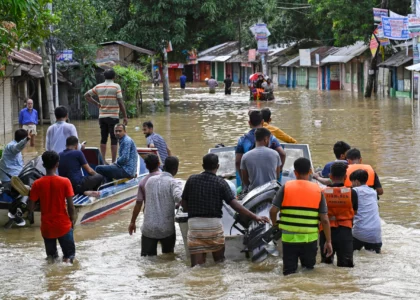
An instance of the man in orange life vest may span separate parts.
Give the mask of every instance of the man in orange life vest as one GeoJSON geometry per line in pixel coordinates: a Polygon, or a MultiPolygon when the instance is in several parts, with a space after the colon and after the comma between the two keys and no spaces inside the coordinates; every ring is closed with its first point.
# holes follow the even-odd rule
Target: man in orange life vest
{"type": "Polygon", "coordinates": [[[352,148],[346,152],[346,158],[349,165],[347,171],[347,177],[344,183],[345,187],[352,187],[352,184],[350,180],[350,175],[355,171],[359,169],[365,170],[368,174],[368,180],[366,185],[376,190],[378,196],[383,195],[383,189],[380,182],[379,178],[376,173],[371,166],[366,164],[362,164],[362,159],[360,151],[356,148],[352,148]]]}
{"type": "Polygon", "coordinates": [[[333,183],[327,186],[323,191],[328,207],[328,215],[330,223],[332,244],[334,251],[332,256],[328,257],[323,253],[323,244],[327,241],[321,225],[320,239],[321,261],[322,262],[332,265],[335,252],[337,255],[337,267],[354,267],[353,258],[353,240],[352,231],[353,219],[358,207],[358,196],[355,190],[344,186],[344,182],[347,177],[346,173],[347,165],[341,162],[336,162],[331,167],[330,178],[333,183]]]}
{"type": "Polygon", "coordinates": [[[316,261],[318,237],[319,218],[323,226],[326,239],[325,244],[323,248],[327,257],[331,256],[333,251],[331,241],[330,226],[328,218],[328,210],[324,196],[319,186],[315,183],[309,181],[309,177],[311,173],[311,164],[309,160],[305,158],[298,158],[294,163],[295,175],[297,180],[289,181],[280,189],[272,203],[272,207],[270,211],[270,217],[273,225],[277,224],[277,215],[280,210],[280,216],[279,227],[282,231],[283,259],[283,274],[288,275],[296,272],[298,265],[298,259],[300,259],[302,267],[309,269],[313,269],[316,261]]]}

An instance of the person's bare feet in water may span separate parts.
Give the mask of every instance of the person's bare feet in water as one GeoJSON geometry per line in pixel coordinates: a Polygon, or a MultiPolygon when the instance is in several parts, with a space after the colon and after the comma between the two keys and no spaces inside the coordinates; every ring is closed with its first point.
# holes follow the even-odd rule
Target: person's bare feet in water
{"type": "Polygon", "coordinates": [[[100,192],[98,191],[87,191],[83,193],[85,194],[84,195],[91,197],[94,197],[99,198],[100,196],[100,192]]]}

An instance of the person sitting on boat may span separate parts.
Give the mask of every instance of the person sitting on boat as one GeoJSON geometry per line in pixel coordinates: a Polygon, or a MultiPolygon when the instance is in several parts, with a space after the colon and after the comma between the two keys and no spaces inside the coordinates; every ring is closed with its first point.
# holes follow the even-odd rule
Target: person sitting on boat
{"type": "Polygon", "coordinates": [[[279,154],[274,150],[269,148],[271,134],[269,130],[265,128],[257,128],[255,132],[255,137],[256,143],[255,148],[244,154],[241,160],[241,169],[244,191],[248,192],[259,186],[279,178],[281,166],[282,165],[279,154]]]}
{"type": "Polygon", "coordinates": [[[224,201],[239,213],[257,222],[269,222],[268,218],[258,216],[253,213],[244,207],[236,200],[229,186],[224,179],[220,178],[216,174],[219,167],[219,160],[217,155],[213,153],[208,153],[203,158],[203,167],[204,171],[201,174],[191,175],[186,182],[182,196],[182,206],[184,211],[188,212],[188,246],[191,258],[191,266],[204,264],[206,260],[206,253],[211,252],[215,262],[224,262],[225,242],[223,226],[221,219],[223,214],[222,209],[224,201]]]}
{"type": "MultiPolygon", "coordinates": [[[[249,112],[249,125],[252,129],[246,134],[239,138],[235,151],[235,160],[237,183],[237,187],[241,186],[241,173],[240,168],[242,156],[249,151],[255,147],[255,129],[263,127],[263,120],[262,115],[260,111],[253,110],[249,112]]],[[[277,151],[280,156],[282,166],[283,166],[286,158],[286,154],[284,150],[281,146],[278,140],[272,135],[270,137],[269,149],[270,148],[277,151]]]]}
{"type": "Polygon", "coordinates": [[[27,144],[31,139],[31,133],[24,129],[17,129],[14,134],[14,140],[9,143],[4,147],[2,156],[0,160],[0,181],[4,183],[11,181],[11,176],[18,176],[21,171],[23,170],[24,164],[21,152],[27,144]]]}
{"type": "Polygon", "coordinates": [[[264,100],[274,100],[274,86],[270,78],[267,78],[266,83],[265,81],[262,85],[263,90],[264,88],[264,100]]]}
{"type": "Polygon", "coordinates": [[[175,220],[175,206],[181,201],[182,191],[182,183],[174,178],[178,171],[179,161],[175,156],[168,156],[165,161],[164,172],[157,176],[153,176],[149,178],[145,186],[145,193],[146,197],[144,205],[144,220],[141,230],[142,234],[141,241],[141,256],[156,256],[158,243],[160,242],[162,249],[162,253],[174,253],[176,239],[175,220]]]}
{"type": "MultiPolygon", "coordinates": [[[[68,117],[68,109],[64,106],[58,106],[54,111],[56,119],[56,123],[50,126],[47,131],[46,136],[46,151],[55,151],[56,153],[60,153],[66,149],[66,139],[71,136],[79,137],[78,136],[76,128],[73,124],[67,123],[68,117]]],[[[83,150],[85,146],[79,143],[78,148],[79,150],[83,150]]]]}
{"type": "Polygon", "coordinates": [[[285,183],[277,193],[270,210],[270,216],[273,227],[278,225],[282,232],[283,258],[283,274],[286,275],[296,273],[298,265],[298,259],[300,259],[302,267],[309,269],[313,269],[316,262],[317,249],[318,245],[318,224],[320,218],[326,238],[324,249],[327,257],[331,256],[333,252],[331,241],[330,223],[328,217],[328,210],[325,198],[318,184],[309,181],[309,177],[311,173],[311,161],[303,157],[297,159],[294,163],[294,173],[297,179],[285,183]],[[277,215],[280,210],[280,221],[277,223],[277,215]]]}
{"type": "Polygon", "coordinates": [[[108,182],[112,181],[115,179],[132,178],[136,177],[137,169],[138,155],[136,146],[133,140],[128,136],[126,132],[126,128],[124,124],[116,124],[114,128],[114,132],[119,142],[119,147],[118,152],[119,156],[116,162],[110,165],[101,165],[96,167],[96,172],[104,176],[108,182]]]}
{"type": "Polygon", "coordinates": [[[264,121],[263,126],[263,127],[268,129],[274,137],[275,137],[280,141],[282,141],[288,143],[297,144],[297,142],[294,138],[290,136],[280,129],[270,124],[272,120],[271,117],[271,113],[270,109],[266,107],[261,110],[261,113],[264,121]]]}
{"type": "Polygon", "coordinates": [[[214,78],[214,76],[211,76],[209,80],[208,79],[207,84],[209,88],[209,93],[212,94],[216,93],[216,87],[218,87],[218,83],[214,78]]]}
{"type": "Polygon", "coordinates": [[[69,136],[66,141],[66,148],[63,152],[59,153],[60,159],[60,164],[58,168],[59,175],[67,178],[71,181],[73,189],[76,194],[98,197],[101,195],[97,190],[102,183],[104,179],[102,175],[96,173],[89,165],[82,151],[77,149],[79,144],[78,138],[74,136],[69,136]],[[89,175],[90,176],[83,176],[82,167],[89,175]]]}
{"type": "Polygon", "coordinates": [[[366,170],[359,169],[353,172],[350,176],[350,180],[355,191],[357,192],[359,201],[357,213],[355,214],[353,226],[353,250],[360,250],[364,247],[367,251],[374,251],[379,254],[381,251],[382,244],[381,231],[381,223],[378,206],[377,193],[371,188],[367,186],[369,176],[366,170]]]}
{"type": "Polygon", "coordinates": [[[63,254],[63,262],[73,263],[76,250],[73,235],[73,228],[75,220],[75,209],[73,203],[73,198],[74,194],[71,183],[69,179],[56,175],[59,164],[59,155],[53,151],[47,151],[42,154],[43,165],[46,170],[46,175],[39,179],[35,180],[30,190],[28,205],[28,210],[33,213],[35,201],[40,201],[41,219],[41,232],[44,242],[46,250],[47,258],[52,260],[58,257],[57,248],[57,240],[59,241],[63,254]]]}
{"type": "Polygon", "coordinates": [[[320,240],[321,262],[329,264],[333,264],[334,254],[337,254],[337,267],[354,267],[353,258],[353,238],[352,234],[353,220],[354,216],[358,209],[358,197],[357,193],[354,189],[345,187],[344,184],[346,177],[347,164],[336,162],[331,166],[331,171],[330,176],[332,183],[326,187],[323,191],[327,204],[328,210],[328,214],[331,230],[332,245],[334,250],[332,256],[326,257],[323,248],[326,241],[326,238],[321,225],[320,240]]]}
{"type": "Polygon", "coordinates": [[[366,184],[370,187],[376,190],[378,196],[383,195],[383,189],[381,183],[377,174],[372,167],[372,166],[362,163],[361,151],[355,148],[352,148],[346,152],[346,158],[349,165],[347,171],[347,178],[345,182],[345,187],[351,187],[352,185],[350,178],[351,174],[355,171],[359,169],[365,170],[368,174],[368,179],[366,184]]]}
{"type": "MultiPolygon", "coordinates": [[[[158,150],[159,155],[163,163],[165,161],[167,157],[172,155],[171,151],[166,142],[160,134],[154,133],[154,126],[152,122],[148,121],[143,123],[143,132],[146,138],[148,148],[157,148],[158,150]]],[[[161,166],[162,170],[164,166],[161,166]]]]}
{"type": "Polygon", "coordinates": [[[143,177],[139,184],[137,197],[135,207],[134,207],[130,224],[128,228],[129,234],[131,235],[136,232],[136,222],[137,218],[146,199],[146,195],[145,186],[149,178],[153,176],[161,174],[160,168],[160,164],[159,157],[154,154],[148,154],[144,159],[145,165],[149,172],[145,177],[143,177]]]}

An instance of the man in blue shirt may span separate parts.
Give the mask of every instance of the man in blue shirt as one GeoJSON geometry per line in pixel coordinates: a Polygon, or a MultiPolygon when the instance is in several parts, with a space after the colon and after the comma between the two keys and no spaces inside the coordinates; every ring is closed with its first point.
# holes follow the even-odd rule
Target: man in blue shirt
{"type": "Polygon", "coordinates": [[[185,73],[184,71],[180,77],[180,85],[181,89],[185,89],[187,78],[185,74],[185,73]]]}
{"type": "Polygon", "coordinates": [[[331,167],[335,162],[339,161],[344,163],[347,164],[346,157],[346,152],[351,148],[349,144],[348,144],[343,141],[339,141],[335,143],[333,147],[333,151],[336,157],[335,161],[328,162],[324,167],[320,175],[324,178],[329,178],[331,167]]]}
{"type": "Polygon", "coordinates": [[[103,180],[103,176],[95,172],[89,165],[82,151],[78,150],[79,143],[78,138],[74,136],[71,136],[66,139],[66,148],[63,152],[59,153],[60,161],[58,172],[60,176],[68,178],[72,185],[75,194],[85,194],[83,195],[98,197],[100,193],[97,191],[103,180]],[[82,167],[89,175],[90,176],[83,176],[82,167]]]}
{"type": "MultiPolygon", "coordinates": [[[[167,144],[163,138],[163,137],[158,134],[154,133],[154,129],[152,121],[148,121],[143,123],[143,132],[146,137],[147,143],[147,147],[150,148],[157,148],[161,161],[164,162],[168,156],[172,156],[171,151],[167,145],[167,144]]],[[[163,163],[162,163],[161,164],[161,169],[163,169],[163,163]]]]}
{"type": "MultiPolygon", "coordinates": [[[[238,143],[235,150],[235,163],[236,167],[237,187],[241,186],[241,175],[240,168],[242,156],[249,151],[255,148],[255,130],[258,128],[263,128],[263,123],[264,121],[261,112],[255,110],[249,112],[249,125],[252,129],[246,134],[239,138],[238,143]]],[[[271,134],[269,144],[269,148],[277,151],[280,156],[281,161],[281,165],[284,166],[286,155],[278,140],[271,134]]],[[[280,171],[281,172],[282,167],[281,166],[280,171]]]]}
{"type": "Polygon", "coordinates": [[[19,128],[21,128],[27,130],[28,132],[31,131],[32,137],[30,141],[30,146],[33,147],[34,145],[34,137],[37,133],[36,128],[37,123],[38,125],[38,112],[33,107],[33,101],[32,99],[28,99],[26,103],[27,107],[21,110],[19,114],[19,128]]]}
{"type": "Polygon", "coordinates": [[[126,133],[126,129],[125,125],[121,124],[115,124],[114,131],[115,135],[119,141],[119,156],[114,164],[110,165],[102,165],[96,167],[96,172],[102,175],[106,178],[108,182],[112,181],[114,179],[131,178],[136,177],[137,173],[137,169],[138,155],[136,146],[134,142],[126,133]]]}
{"type": "Polygon", "coordinates": [[[10,176],[18,176],[23,168],[24,164],[21,152],[24,148],[31,137],[26,130],[22,129],[15,130],[15,134],[14,140],[7,144],[4,148],[2,156],[0,160],[0,180],[3,182],[10,182],[11,178],[10,176]]]}

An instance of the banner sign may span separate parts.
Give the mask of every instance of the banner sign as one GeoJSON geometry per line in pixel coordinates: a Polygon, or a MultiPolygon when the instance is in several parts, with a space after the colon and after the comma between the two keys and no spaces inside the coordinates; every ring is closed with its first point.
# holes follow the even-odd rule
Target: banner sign
{"type": "Polygon", "coordinates": [[[241,66],[242,67],[247,67],[251,68],[252,66],[252,64],[250,63],[243,63],[242,61],[241,66]]]}
{"type": "Polygon", "coordinates": [[[382,22],[378,24],[378,26],[374,33],[379,41],[381,46],[391,45],[390,44],[390,42],[388,38],[384,38],[384,36],[382,22]]]}
{"type": "Polygon", "coordinates": [[[251,62],[256,60],[256,49],[249,49],[248,54],[248,61],[252,61],[251,62]]]}
{"type": "Polygon", "coordinates": [[[420,18],[416,17],[409,17],[408,20],[408,30],[410,34],[410,37],[420,36],[420,18]]]}
{"type": "Polygon", "coordinates": [[[420,0],[416,0],[416,16],[419,17],[420,17],[420,0]]]}
{"type": "Polygon", "coordinates": [[[64,50],[59,53],[58,53],[56,57],[56,61],[72,61],[73,59],[73,50],[64,50]]]}
{"type": "Polygon", "coordinates": [[[316,65],[320,65],[320,56],[317,52],[315,55],[315,57],[316,65]]]}
{"type": "Polygon", "coordinates": [[[388,10],[386,9],[377,8],[373,8],[374,22],[381,22],[381,17],[383,16],[388,17],[388,10]]]}
{"type": "Polygon", "coordinates": [[[264,23],[258,23],[256,24],[255,24],[249,28],[252,33],[257,40],[260,39],[267,39],[271,34],[267,27],[268,26],[264,23]]]}
{"type": "Polygon", "coordinates": [[[379,46],[379,44],[376,38],[374,32],[371,36],[370,44],[370,48],[372,55],[372,57],[375,57],[376,54],[379,46]]]}
{"type": "Polygon", "coordinates": [[[400,18],[382,17],[382,21],[384,37],[393,40],[406,40],[410,38],[409,36],[408,27],[408,17],[400,18]]]}
{"type": "Polygon", "coordinates": [[[268,52],[268,39],[258,39],[257,42],[258,48],[258,52],[260,53],[264,53],[268,52]]]}
{"type": "Polygon", "coordinates": [[[311,50],[309,49],[299,49],[300,66],[311,66],[311,50]]]}
{"type": "Polygon", "coordinates": [[[182,69],[184,68],[184,64],[182,63],[168,63],[168,68],[178,68],[182,69]]]}

